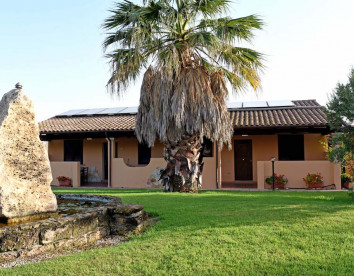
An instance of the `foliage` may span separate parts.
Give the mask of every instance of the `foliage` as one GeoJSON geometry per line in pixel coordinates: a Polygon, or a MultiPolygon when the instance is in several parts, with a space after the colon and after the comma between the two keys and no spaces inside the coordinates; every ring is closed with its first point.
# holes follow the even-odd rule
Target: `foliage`
{"type": "Polygon", "coordinates": [[[205,137],[218,142],[220,147],[225,143],[230,145],[233,129],[225,101],[228,94],[227,82],[236,93],[250,85],[256,90],[260,87],[259,74],[262,68],[262,55],[252,49],[235,46],[238,42],[253,40],[254,31],[262,28],[263,22],[255,15],[236,18],[224,16],[229,7],[229,0],[147,0],[141,5],[125,0],[116,4],[109,17],[105,20],[103,27],[108,33],[103,45],[112,68],[112,75],[108,82],[111,92],[119,95],[145,71],[141,91],[140,102],[136,125],[136,135],[140,142],[146,142],[149,146],[153,145],[156,139],[168,144],[180,141],[183,135],[193,135],[198,134],[201,140],[205,137]]]}
{"type": "Polygon", "coordinates": [[[59,181],[71,181],[71,178],[64,176],[59,176],[55,178],[59,181]]]}
{"type": "Polygon", "coordinates": [[[353,218],[354,209],[346,193],[338,192],[319,192],[290,191],[284,192],[214,191],[202,191],[198,194],[166,193],[148,190],[94,189],[62,189],[54,189],[58,192],[111,195],[121,197],[124,203],[137,203],[143,205],[149,213],[158,216],[158,223],[141,235],[132,237],[130,241],[122,243],[112,247],[96,249],[57,258],[44,262],[25,265],[0,271],[1,275],[220,275],[351,275],[354,270],[353,258],[354,246],[353,218]]]}
{"type": "Polygon", "coordinates": [[[354,202],[354,188],[350,188],[348,191],[348,195],[351,197],[353,204],[354,202]]]}
{"type": "MultiPolygon", "coordinates": [[[[288,182],[287,176],[286,178],[285,175],[281,174],[276,174],[275,172],[274,177],[274,183],[277,184],[287,184],[288,182]]],[[[273,182],[273,176],[269,176],[271,177],[267,177],[266,180],[265,180],[267,184],[272,184],[273,182]]]]}
{"type": "Polygon", "coordinates": [[[308,173],[303,179],[306,183],[311,184],[320,183],[318,182],[323,182],[323,178],[320,173],[308,173]]]}
{"type": "Polygon", "coordinates": [[[353,175],[354,155],[353,156],[354,148],[354,74],[354,69],[352,69],[349,75],[349,82],[346,84],[337,84],[337,86],[331,95],[330,100],[325,111],[331,128],[335,133],[329,138],[330,147],[328,153],[329,159],[333,162],[340,162],[345,166],[351,166],[351,172],[353,175]]]}
{"type": "Polygon", "coordinates": [[[341,176],[341,181],[342,185],[344,183],[349,183],[353,181],[354,179],[352,176],[346,173],[342,173],[341,176]]]}

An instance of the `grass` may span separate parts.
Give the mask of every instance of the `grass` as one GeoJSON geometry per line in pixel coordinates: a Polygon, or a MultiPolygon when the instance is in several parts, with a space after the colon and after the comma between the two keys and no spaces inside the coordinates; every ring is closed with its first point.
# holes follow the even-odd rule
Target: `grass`
{"type": "Polygon", "coordinates": [[[109,190],[105,189],[69,190],[56,190],[54,191],[94,194],[104,194],[122,197],[124,203],[141,203],[149,213],[159,216],[159,222],[142,235],[132,237],[130,241],[113,247],[91,250],[76,254],[69,255],[41,263],[25,265],[8,270],[0,270],[3,275],[27,275],[353,275],[354,267],[354,207],[347,193],[337,192],[261,192],[227,191],[203,191],[198,194],[168,194],[157,191],[141,190],[109,190]]]}

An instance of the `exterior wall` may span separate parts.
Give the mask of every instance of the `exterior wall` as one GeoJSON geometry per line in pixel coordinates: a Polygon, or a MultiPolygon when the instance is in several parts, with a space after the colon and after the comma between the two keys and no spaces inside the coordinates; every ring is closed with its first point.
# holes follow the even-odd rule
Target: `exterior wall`
{"type": "MultiPolygon", "coordinates": [[[[111,183],[112,187],[137,188],[146,188],[147,179],[157,167],[164,167],[166,163],[163,158],[163,144],[158,142],[154,146],[151,151],[151,163],[145,166],[138,165],[138,142],[136,137],[119,137],[112,141],[111,155],[112,159],[111,178],[111,183]],[[118,142],[118,158],[115,158],[115,142],[118,142]]],[[[233,137],[232,146],[236,139],[243,139],[252,140],[253,181],[257,181],[260,175],[266,175],[270,162],[271,157],[278,159],[278,139],[277,135],[257,135],[243,136],[239,135],[233,137]],[[258,166],[258,161],[265,161],[268,165],[258,166]],[[258,172],[261,167],[262,172],[258,172]]],[[[107,139],[83,140],[83,163],[90,168],[94,165],[102,179],[102,152],[103,144],[107,139]]],[[[305,161],[312,161],[325,160],[325,154],[320,143],[322,136],[319,134],[305,134],[304,139],[305,161]]],[[[234,149],[229,150],[225,147],[219,154],[219,183],[222,181],[234,182],[234,149]]],[[[217,169],[216,147],[214,144],[213,153],[213,157],[208,158],[204,158],[203,183],[203,189],[215,189],[217,181],[216,169],[217,169]]],[[[48,142],[49,156],[51,161],[63,161],[64,155],[64,144],[62,140],[48,142]]],[[[300,161],[283,161],[280,166],[291,166],[293,173],[305,163],[300,161]]],[[[54,164],[54,171],[70,177],[70,170],[63,167],[63,171],[58,171],[58,165],[54,164]]],[[[315,172],[322,172],[323,166],[318,164],[318,169],[313,168],[315,172]]],[[[331,177],[327,177],[325,181],[330,181],[331,177]]],[[[299,181],[296,185],[301,186],[299,181]]]]}
{"type": "Polygon", "coordinates": [[[304,137],[305,156],[305,160],[326,160],[326,154],[321,143],[322,140],[323,142],[323,136],[320,134],[305,134],[304,137]]]}
{"type": "MultiPolygon", "coordinates": [[[[273,156],[278,160],[278,135],[250,135],[245,137],[240,135],[233,137],[232,146],[234,146],[234,140],[240,140],[244,139],[248,140],[252,140],[252,147],[253,181],[257,181],[257,161],[269,161],[273,156]]],[[[305,160],[326,160],[324,151],[321,144],[322,134],[304,134],[304,142],[305,160]]],[[[226,148],[224,148],[221,153],[222,181],[229,182],[235,181],[234,156],[234,147],[230,151],[226,148]]]]}
{"type": "Polygon", "coordinates": [[[213,157],[204,157],[203,160],[204,164],[202,176],[202,189],[216,189],[217,181],[217,176],[216,172],[217,164],[217,159],[216,157],[217,153],[216,149],[216,145],[214,142],[213,149],[213,157]]]}
{"type": "MultiPolygon", "coordinates": [[[[113,144],[114,144],[112,148],[112,156],[114,159],[114,152],[115,142],[118,142],[118,158],[123,158],[125,163],[129,166],[138,166],[138,141],[136,137],[121,137],[119,138],[115,138],[113,144]]],[[[158,142],[156,142],[154,146],[151,149],[151,158],[161,158],[163,155],[163,149],[164,147],[162,143],[158,142]]]]}
{"type": "Polygon", "coordinates": [[[48,143],[48,149],[49,157],[50,161],[64,161],[64,140],[54,140],[49,142],[48,143]]]}
{"type": "Polygon", "coordinates": [[[165,160],[162,158],[151,158],[150,163],[145,166],[128,166],[125,162],[123,158],[113,158],[112,161],[112,173],[111,186],[115,188],[147,188],[147,181],[152,172],[157,168],[162,166],[163,168],[165,165],[165,160]]]}
{"type": "MultiPolygon", "coordinates": [[[[102,161],[103,155],[102,148],[103,150],[103,143],[106,142],[106,139],[94,139],[90,140],[84,139],[83,142],[83,164],[89,168],[89,169],[94,166],[100,177],[102,180],[102,173],[103,165],[102,161]]],[[[50,161],[64,161],[64,140],[53,140],[48,143],[48,149],[49,157],[50,161]]]]}
{"type": "MultiPolygon", "coordinates": [[[[126,143],[127,139],[118,139],[114,140],[118,142],[119,151],[118,156],[120,158],[112,158],[112,174],[111,183],[112,187],[121,188],[147,188],[147,180],[155,169],[159,167],[165,167],[166,163],[163,157],[163,144],[157,142],[151,152],[152,157],[148,165],[136,165],[131,161],[135,159],[137,164],[137,140],[134,147],[133,139],[130,139],[128,143],[126,143]],[[125,154],[119,155],[120,151],[125,154]],[[123,149],[120,148],[123,142],[123,149]]],[[[215,144],[214,146],[213,157],[204,158],[204,166],[202,182],[202,189],[216,189],[216,169],[215,144]]]]}
{"type": "MultiPolygon", "coordinates": [[[[232,147],[234,144],[234,140],[252,140],[252,153],[253,175],[253,180],[256,181],[257,179],[257,161],[262,160],[269,160],[273,157],[278,157],[277,135],[252,135],[244,137],[240,135],[238,136],[234,136],[232,142],[232,147]]],[[[234,147],[230,151],[225,147],[221,153],[221,165],[222,181],[230,182],[235,181],[235,174],[234,151],[234,147]]]]}
{"type": "Polygon", "coordinates": [[[53,162],[50,162],[52,174],[53,179],[51,185],[55,186],[59,186],[59,183],[56,177],[61,176],[66,176],[72,179],[72,183],[73,187],[79,187],[80,185],[80,162],[66,162],[60,161],[62,162],[55,161],[51,161],[53,162]]]}
{"type": "MultiPolygon", "coordinates": [[[[332,184],[335,184],[336,189],[341,189],[341,184],[340,173],[341,167],[340,163],[332,163],[329,161],[324,161],[276,161],[274,166],[275,168],[275,173],[280,174],[284,174],[288,179],[288,183],[285,187],[292,188],[307,188],[302,178],[306,176],[308,172],[309,173],[315,173],[319,172],[323,176],[324,182],[324,186],[332,184]]],[[[271,162],[267,161],[257,161],[258,172],[258,176],[257,189],[263,189],[268,186],[265,183],[265,178],[272,175],[272,166],[271,162]]]]}
{"type": "Polygon", "coordinates": [[[83,140],[83,164],[88,167],[89,171],[94,166],[101,180],[103,180],[103,144],[108,141],[105,139],[98,139],[86,140],[87,139],[83,140]]]}

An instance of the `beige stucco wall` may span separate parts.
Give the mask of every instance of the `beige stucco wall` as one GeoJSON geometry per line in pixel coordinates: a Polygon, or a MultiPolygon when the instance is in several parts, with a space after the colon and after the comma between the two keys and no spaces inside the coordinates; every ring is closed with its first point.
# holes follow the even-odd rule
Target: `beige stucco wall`
{"type": "Polygon", "coordinates": [[[213,149],[213,157],[204,157],[203,160],[204,164],[202,176],[202,189],[216,189],[217,180],[216,177],[216,166],[217,168],[216,161],[216,153],[217,155],[216,149],[216,145],[214,142],[213,149]]]}
{"type": "Polygon", "coordinates": [[[117,188],[147,188],[147,181],[149,177],[154,170],[159,167],[164,167],[166,163],[163,158],[151,158],[150,163],[145,166],[128,166],[125,162],[123,158],[113,158],[112,161],[112,176],[111,183],[112,187],[117,188]]]}
{"type": "MultiPolygon", "coordinates": [[[[153,170],[160,166],[165,166],[165,162],[163,159],[163,144],[158,142],[154,146],[151,151],[152,160],[148,166],[138,166],[138,142],[136,137],[122,137],[115,139],[112,143],[112,174],[111,178],[113,187],[128,187],[126,183],[130,183],[132,188],[145,188],[147,180],[153,170]],[[118,158],[114,158],[115,148],[115,142],[118,142],[118,158]]],[[[258,171],[257,161],[269,161],[273,156],[278,158],[278,139],[277,135],[252,135],[244,137],[240,135],[233,137],[232,146],[235,139],[252,139],[253,180],[257,182],[258,176],[258,171]]],[[[103,144],[107,139],[83,140],[83,150],[84,164],[89,167],[95,166],[101,178],[102,176],[102,152],[103,144]]],[[[320,143],[322,136],[319,134],[304,134],[305,161],[325,160],[325,154],[320,143]]],[[[219,161],[221,181],[234,181],[234,148],[230,152],[225,146],[220,155],[219,161]]],[[[216,149],[214,144],[213,158],[204,158],[203,185],[204,189],[216,189],[216,149]]],[[[50,141],[48,146],[50,159],[52,161],[63,161],[64,155],[64,144],[63,140],[57,140],[55,141],[50,141]]],[[[295,163],[300,161],[294,161],[295,163]]]]}
{"type": "MultiPolygon", "coordinates": [[[[288,179],[288,183],[285,187],[292,188],[305,188],[306,185],[303,179],[308,173],[320,173],[323,177],[324,182],[323,184],[324,186],[332,184],[336,184],[336,189],[341,189],[341,185],[340,172],[341,168],[340,163],[332,163],[328,161],[324,161],[276,161],[274,165],[274,169],[275,173],[280,174],[284,174],[288,179]]],[[[258,189],[263,189],[268,187],[265,183],[265,178],[272,175],[272,165],[270,161],[257,161],[258,173],[258,178],[257,185],[258,189]]]]}
{"type": "Polygon", "coordinates": [[[49,142],[48,143],[48,149],[49,157],[50,161],[64,161],[64,140],[54,140],[49,142]]]}
{"type": "MultiPolygon", "coordinates": [[[[115,138],[112,149],[112,157],[114,157],[114,152],[115,142],[118,142],[118,158],[123,158],[126,164],[132,166],[137,166],[138,164],[138,141],[136,137],[122,137],[118,138],[115,138]]],[[[161,158],[163,155],[163,144],[159,142],[156,142],[154,146],[151,149],[151,157],[154,158],[161,158]]]]}
{"type": "MultiPolygon", "coordinates": [[[[133,139],[129,139],[127,144],[125,139],[118,139],[118,147],[120,148],[123,143],[123,149],[119,149],[119,158],[112,158],[112,176],[111,183],[112,187],[121,188],[147,188],[147,180],[155,169],[159,167],[165,167],[166,163],[162,156],[163,156],[163,144],[157,142],[152,149],[152,157],[148,165],[140,165],[132,164],[135,157],[137,162],[137,150],[133,150],[134,143],[133,139]],[[136,153],[136,157],[132,155],[136,153]],[[128,164],[127,161],[131,161],[128,164]]],[[[216,168],[215,145],[214,146],[214,152],[213,157],[204,158],[204,167],[202,181],[203,182],[202,189],[216,189],[216,168]]],[[[135,147],[137,147],[137,143],[136,141],[135,147]]]]}
{"type": "MultiPolygon", "coordinates": [[[[240,135],[233,137],[232,145],[234,145],[234,140],[240,140],[244,139],[248,140],[252,140],[252,153],[253,175],[253,181],[257,181],[257,161],[269,161],[273,157],[278,158],[278,135],[250,135],[245,137],[240,135]]],[[[305,160],[326,160],[324,151],[320,142],[322,138],[322,134],[304,134],[304,142],[305,160]]],[[[229,182],[235,181],[234,166],[234,148],[230,151],[226,148],[224,148],[221,153],[222,181],[229,182]]]]}
{"type": "Polygon", "coordinates": [[[304,137],[305,158],[305,160],[326,160],[326,154],[323,147],[321,143],[322,140],[323,142],[323,136],[320,134],[305,134],[304,137]]]}
{"type": "MultiPolygon", "coordinates": [[[[278,156],[277,135],[252,135],[244,137],[240,135],[238,136],[234,136],[232,142],[232,146],[234,146],[234,140],[252,140],[252,153],[253,175],[253,180],[256,181],[257,177],[257,169],[256,162],[260,160],[270,160],[270,158],[274,156],[276,157],[278,156]]],[[[234,165],[235,167],[234,158],[234,147],[230,151],[225,147],[221,153],[221,161],[222,181],[226,181],[226,182],[235,180],[235,174],[234,165]]]]}
{"type": "Polygon", "coordinates": [[[87,139],[83,140],[83,164],[89,168],[95,167],[95,169],[101,179],[103,178],[103,144],[108,141],[105,139],[98,139],[86,140],[87,139]]]}
{"type": "Polygon", "coordinates": [[[52,173],[53,180],[51,184],[55,186],[59,186],[59,183],[56,177],[61,176],[65,176],[71,178],[73,187],[79,187],[80,185],[80,162],[73,162],[53,161],[51,162],[50,162],[52,173]]]}
{"type": "MultiPolygon", "coordinates": [[[[102,162],[103,154],[103,143],[106,142],[106,139],[94,139],[90,140],[84,139],[83,142],[83,164],[89,168],[94,166],[101,179],[102,177],[102,172],[103,166],[102,162]]],[[[64,140],[53,140],[48,143],[48,147],[49,157],[50,161],[64,161],[64,140]]]]}

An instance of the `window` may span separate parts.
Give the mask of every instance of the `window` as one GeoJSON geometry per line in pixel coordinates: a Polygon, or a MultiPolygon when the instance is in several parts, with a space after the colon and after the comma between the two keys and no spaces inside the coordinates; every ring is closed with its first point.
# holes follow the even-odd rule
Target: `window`
{"type": "Polygon", "coordinates": [[[79,161],[82,165],[83,161],[83,144],[82,140],[64,140],[64,161],[79,161]]]}
{"type": "Polygon", "coordinates": [[[297,161],[304,160],[304,136],[302,135],[279,135],[278,138],[278,144],[279,160],[282,161],[297,161]]]}
{"type": "Polygon", "coordinates": [[[204,138],[203,145],[202,144],[203,148],[203,157],[213,157],[213,143],[210,139],[204,138]]]}
{"type": "Polygon", "coordinates": [[[145,144],[140,144],[139,142],[138,147],[138,164],[148,164],[150,163],[151,153],[151,148],[150,148],[145,144]]]}

